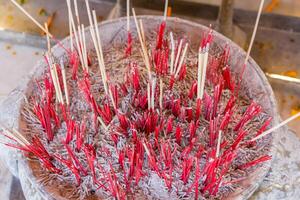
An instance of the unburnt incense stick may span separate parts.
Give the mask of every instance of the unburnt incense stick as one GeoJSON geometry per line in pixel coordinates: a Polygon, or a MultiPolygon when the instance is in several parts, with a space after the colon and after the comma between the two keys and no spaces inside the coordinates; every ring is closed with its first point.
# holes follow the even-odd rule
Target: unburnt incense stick
{"type": "Polygon", "coordinates": [[[300,112],[298,112],[298,113],[294,115],[289,118],[288,118],[275,126],[259,135],[251,140],[251,141],[255,141],[263,137],[264,137],[269,134],[275,131],[283,126],[296,119],[299,117],[300,117],[300,112]]]}
{"type": "Polygon", "coordinates": [[[246,57],[244,63],[246,65],[249,59],[252,48],[256,35],[257,30],[261,15],[263,9],[264,1],[265,0],[261,0],[260,3],[255,24],[251,38],[247,52],[246,57]]]}
{"type": "Polygon", "coordinates": [[[165,22],[167,18],[168,8],[168,0],[165,0],[165,4],[164,13],[164,20],[165,22]]]}
{"type": "Polygon", "coordinates": [[[130,29],[130,0],[127,0],[126,3],[126,9],[127,23],[127,30],[129,33],[130,29]]]}
{"type": "Polygon", "coordinates": [[[47,30],[33,17],[19,4],[14,0],[9,0],[19,9],[29,18],[42,30],[49,35],[50,39],[51,38],[54,36],[47,30]]]}

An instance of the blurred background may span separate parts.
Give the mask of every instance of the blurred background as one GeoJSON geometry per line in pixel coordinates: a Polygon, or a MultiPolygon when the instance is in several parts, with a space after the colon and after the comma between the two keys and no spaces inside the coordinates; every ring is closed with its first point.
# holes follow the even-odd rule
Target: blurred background
{"type": "MultiPolygon", "coordinates": [[[[283,119],[288,117],[300,111],[300,69],[300,0],[265,0],[264,10],[260,22],[254,46],[251,55],[267,75],[273,88],[278,104],[278,108],[283,119]],[[271,77],[275,75],[280,75],[280,79],[271,77]],[[283,80],[289,78],[294,78],[289,81],[283,80]]],[[[8,0],[0,0],[0,102],[17,86],[20,79],[28,74],[35,64],[41,58],[46,47],[45,39],[40,29],[33,23],[8,0]]],[[[251,36],[260,0],[169,0],[169,14],[207,25],[211,24],[213,28],[230,38],[246,50],[251,36]]],[[[50,31],[56,38],[61,39],[68,35],[67,7],[64,0],[16,0],[20,5],[42,24],[46,22],[50,31]]],[[[91,7],[96,10],[100,21],[125,15],[125,0],[90,0],[91,7]]],[[[0,189],[0,199],[24,199],[21,190],[17,190],[19,183],[0,165],[0,189]]],[[[137,14],[150,15],[162,15],[164,6],[164,0],[132,0],[132,5],[136,10],[137,14]]],[[[84,24],[88,25],[84,0],[78,0],[79,13],[84,24]]],[[[288,125],[300,138],[300,121],[296,120],[288,125]]]]}

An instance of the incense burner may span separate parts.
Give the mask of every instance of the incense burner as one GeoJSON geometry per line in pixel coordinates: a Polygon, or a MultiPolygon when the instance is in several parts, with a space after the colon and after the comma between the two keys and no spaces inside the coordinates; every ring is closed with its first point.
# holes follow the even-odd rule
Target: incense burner
{"type": "MultiPolygon", "coordinates": [[[[240,87],[240,95],[248,98],[254,101],[260,105],[265,113],[273,118],[271,125],[277,124],[278,116],[276,109],[276,105],[272,90],[263,73],[253,59],[250,58],[243,76],[240,87]]],[[[12,171],[18,170],[18,174],[26,197],[39,197],[43,199],[67,199],[63,193],[63,188],[45,187],[36,176],[34,167],[41,167],[32,165],[28,159],[23,156],[17,151],[5,149],[8,155],[19,155],[16,157],[6,157],[7,163],[13,163],[17,160],[16,164],[10,165],[12,171]]],[[[245,52],[231,41],[215,31],[214,34],[214,40],[210,52],[211,55],[217,55],[221,54],[227,45],[230,50],[230,57],[229,61],[231,73],[236,77],[240,77],[244,62],[245,52]]],[[[184,35],[190,42],[192,48],[197,49],[200,39],[205,33],[209,32],[208,28],[195,23],[176,18],[169,18],[167,21],[166,31],[169,32],[171,31],[180,35],[184,35]]],[[[247,174],[247,178],[239,182],[239,188],[235,191],[230,192],[224,199],[248,199],[257,188],[267,173],[270,167],[270,162],[261,164],[260,168],[251,174],[247,174]]],[[[111,44],[124,43],[127,37],[126,24],[126,19],[123,18],[115,20],[109,21],[99,24],[101,32],[102,45],[106,50],[111,44]]],[[[39,78],[47,69],[47,64],[44,60],[37,64],[37,65],[32,73],[25,82],[19,89],[21,95],[27,97],[31,96],[32,92],[36,90],[34,85],[36,84],[35,80],[39,78]]],[[[143,20],[146,35],[156,29],[162,21],[162,17],[147,16],[143,16],[138,18],[143,20]]],[[[28,100],[26,97],[22,103],[20,103],[20,110],[14,111],[11,116],[12,120],[18,123],[20,128],[24,127],[24,119],[20,116],[20,112],[28,100]]],[[[64,49],[61,45],[56,45],[52,50],[55,58],[66,58],[67,56],[64,49]]],[[[261,146],[269,145],[267,154],[272,156],[272,147],[273,135],[268,135],[263,140],[259,141],[261,146]]],[[[87,43],[87,49],[93,49],[90,33],[86,29],[87,43]]],[[[69,47],[69,39],[62,40],[62,44],[67,50],[69,47]]],[[[132,19],[131,24],[132,35],[136,36],[134,23],[132,19]]],[[[112,76],[117,75],[117,73],[110,75],[112,76]]],[[[117,77],[112,77],[113,80],[117,77]]]]}

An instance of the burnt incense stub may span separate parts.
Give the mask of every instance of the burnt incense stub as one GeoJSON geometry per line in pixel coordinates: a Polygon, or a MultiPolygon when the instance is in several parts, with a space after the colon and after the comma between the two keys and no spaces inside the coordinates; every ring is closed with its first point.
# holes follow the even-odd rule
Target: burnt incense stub
{"type": "Polygon", "coordinates": [[[221,199],[248,198],[266,173],[271,155],[272,136],[269,135],[255,142],[249,141],[272,125],[273,103],[267,93],[270,89],[262,84],[260,73],[251,60],[240,83],[240,76],[244,55],[235,45],[225,44],[225,38],[217,33],[198,25],[172,18],[167,20],[166,27],[162,27],[160,18],[143,17],[145,32],[145,41],[149,56],[151,71],[147,70],[133,21],[130,38],[124,28],[124,20],[109,22],[102,26],[103,53],[109,93],[106,93],[99,67],[96,52],[92,45],[88,43],[88,70],[83,70],[76,52],[70,52],[69,46],[66,53],[56,54],[55,51],[63,51],[57,47],[53,50],[53,58],[58,75],[60,86],[64,92],[60,60],[64,63],[70,100],[70,104],[58,104],[48,64],[44,62],[43,70],[37,72],[28,85],[26,100],[21,108],[20,131],[31,143],[25,164],[29,166],[32,179],[49,199],[221,199]],[[198,51],[200,45],[207,44],[209,36],[213,38],[210,45],[207,71],[203,99],[197,98],[198,51]],[[175,74],[170,73],[171,48],[170,31],[175,39],[175,74]],[[176,55],[182,55],[185,44],[189,44],[185,59],[176,61],[176,55]],[[129,50],[128,38],[132,39],[129,50]],[[183,49],[179,50],[181,40],[183,49]]]}

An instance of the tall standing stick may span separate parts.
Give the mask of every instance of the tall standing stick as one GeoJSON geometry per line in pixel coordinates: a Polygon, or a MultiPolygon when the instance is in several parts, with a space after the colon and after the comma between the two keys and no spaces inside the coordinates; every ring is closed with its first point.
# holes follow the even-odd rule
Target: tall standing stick
{"type": "Polygon", "coordinates": [[[186,54],[188,47],[188,43],[186,43],[186,44],[181,57],[178,68],[177,69],[175,75],[175,79],[177,77],[182,67],[186,54]]]}
{"type": "Polygon", "coordinates": [[[67,85],[66,74],[64,63],[62,59],[60,61],[60,65],[62,70],[61,70],[62,72],[62,74],[64,89],[66,101],[66,104],[69,105],[69,94],[67,85]]]}
{"type": "Polygon", "coordinates": [[[268,130],[259,135],[251,140],[251,141],[255,141],[271,133],[285,125],[294,120],[298,118],[299,116],[300,118],[300,112],[298,112],[298,113],[294,115],[280,123],[268,130]]]}
{"type": "Polygon", "coordinates": [[[53,35],[47,30],[35,19],[20,5],[14,0],[9,0],[18,8],[29,18],[42,30],[47,34],[48,34],[50,38],[53,38],[53,35]]]}
{"type": "Polygon", "coordinates": [[[265,0],[261,0],[257,16],[254,28],[250,42],[247,52],[247,53],[244,64],[246,65],[250,56],[251,51],[255,38],[257,30],[261,15],[263,9],[264,1],[265,0]]]}
{"type": "Polygon", "coordinates": [[[204,49],[204,54],[202,55],[203,57],[202,62],[203,60],[202,64],[202,68],[203,66],[201,77],[202,75],[201,80],[201,84],[200,95],[200,99],[202,99],[204,94],[205,83],[207,68],[208,61],[208,57],[209,53],[208,54],[209,48],[209,42],[204,49]]]}
{"type": "Polygon", "coordinates": [[[197,79],[198,77],[197,82],[197,99],[202,99],[203,95],[203,93],[201,91],[202,78],[203,70],[203,58],[204,60],[203,55],[204,55],[202,51],[203,51],[201,47],[200,46],[198,53],[198,64],[197,79]]]}
{"type": "Polygon", "coordinates": [[[175,46],[174,41],[173,34],[174,33],[170,32],[171,47],[171,53],[170,68],[170,73],[172,76],[173,72],[174,65],[175,53],[175,46]]]}
{"type": "Polygon", "coordinates": [[[126,8],[127,20],[127,30],[129,33],[130,29],[130,0],[127,0],[126,4],[126,8]]]}
{"type": "Polygon", "coordinates": [[[168,0],[165,0],[165,4],[164,13],[164,20],[165,22],[167,18],[168,6],[168,0]]]}
{"type": "Polygon", "coordinates": [[[150,62],[146,46],[144,41],[143,38],[140,28],[139,24],[137,20],[134,8],[132,10],[133,15],[137,30],[139,40],[140,40],[141,45],[144,58],[145,64],[147,69],[150,82],[151,82],[151,71],[150,62]]]}

